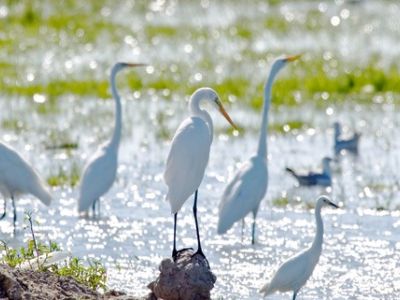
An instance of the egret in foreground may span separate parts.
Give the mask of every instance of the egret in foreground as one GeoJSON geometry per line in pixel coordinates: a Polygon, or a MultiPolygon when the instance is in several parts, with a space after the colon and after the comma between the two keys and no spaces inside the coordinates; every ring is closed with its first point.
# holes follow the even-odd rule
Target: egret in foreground
{"type": "Polygon", "coordinates": [[[219,206],[219,211],[218,234],[224,234],[237,221],[244,218],[248,213],[252,212],[253,216],[252,235],[252,245],[255,241],[255,234],[256,218],[260,203],[266,194],[268,182],[267,153],[267,143],[268,115],[271,99],[271,91],[274,80],[280,70],[290,62],[294,61],[301,56],[289,56],[279,58],[274,61],[264,88],[264,103],[259,141],[257,154],[244,163],[233,178],[228,184],[223,194],[221,202],[219,206]]]}
{"type": "Polygon", "coordinates": [[[182,206],[189,196],[194,193],[193,213],[196,227],[198,249],[195,254],[199,254],[205,257],[201,247],[197,215],[197,199],[199,186],[204,176],[205,170],[208,163],[211,144],[213,139],[213,123],[211,117],[205,110],[200,108],[201,102],[206,102],[217,108],[219,111],[234,128],[236,127],[230,117],[224,109],[216,92],[210,88],[200,88],[194,92],[190,99],[189,106],[191,116],[184,120],[180,125],[173,138],[164,173],[164,180],[168,187],[168,192],[166,197],[170,204],[171,212],[174,216],[174,232],[172,258],[176,259],[178,252],[176,249],[176,237],[177,215],[182,206]]]}
{"type": "Polygon", "coordinates": [[[347,139],[340,138],[342,132],[341,127],[341,126],[338,122],[334,122],[334,151],[335,155],[339,155],[342,150],[346,150],[356,155],[358,154],[358,149],[359,139],[361,135],[361,134],[356,132],[351,138],[347,139]]]}
{"type": "Polygon", "coordinates": [[[260,291],[262,293],[266,296],[277,291],[284,292],[289,291],[293,291],[293,300],[295,300],[300,289],[306,282],[312,274],[315,267],[318,262],[322,250],[323,236],[324,231],[323,227],[323,223],[321,215],[321,209],[325,206],[331,206],[338,209],[337,205],[330,201],[328,197],[323,195],[319,197],[315,208],[316,230],[316,234],[313,242],[309,248],[289,259],[280,266],[269,283],[265,284],[260,291]]]}
{"type": "Polygon", "coordinates": [[[4,198],[4,209],[3,213],[0,217],[0,220],[6,216],[6,198],[11,198],[13,209],[13,221],[14,231],[15,233],[17,216],[15,199],[18,195],[25,194],[32,194],[48,207],[51,203],[52,197],[45,187],[39,176],[33,168],[14,150],[10,147],[0,142],[0,192],[4,198]]]}
{"type": "Polygon", "coordinates": [[[80,193],[78,203],[78,211],[80,212],[87,211],[92,205],[93,214],[95,214],[96,203],[98,202],[100,197],[104,195],[111,187],[115,179],[118,162],[118,151],[121,137],[122,125],[122,110],[120,98],[116,86],[116,76],[118,72],[126,68],[131,67],[144,66],[143,64],[121,63],[117,63],[112,67],[110,78],[111,90],[115,103],[115,125],[113,134],[111,140],[100,146],[93,156],[89,160],[84,169],[82,179],[80,185],[80,193]]]}
{"type": "Polygon", "coordinates": [[[332,185],[332,179],[330,163],[331,163],[332,159],[328,157],[324,157],[322,160],[322,173],[309,172],[308,174],[302,174],[304,175],[299,174],[290,168],[286,168],[286,171],[292,174],[298,181],[299,185],[304,186],[314,186],[318,185],[321,186],[328,187],[332,185]]]}

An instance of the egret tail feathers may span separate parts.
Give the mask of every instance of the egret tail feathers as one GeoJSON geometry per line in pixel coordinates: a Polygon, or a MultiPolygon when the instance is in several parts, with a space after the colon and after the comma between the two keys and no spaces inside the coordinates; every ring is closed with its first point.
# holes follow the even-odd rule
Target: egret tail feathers
{"type": "Polygon", "coordinates": [[[180,210],[184,203],[190,195],[186,197],[180,193],[175,192],[175,193],[169,189],[167,194],[166,199],[170,204],[171,210],[171,214],[175,214],[176,213],[180,210]]]}
{"type": "Polygon", "coordinates": [[[259,292],[265,296],[266,296],[272,293],[274,291],[270,290],[270,283],[268,283],[264,285],[259,291],[259,292]]]}
{"type": "Polygon", "coordinates": [[[41,202],[47,206],[48,206],[51,204],[52,198],[51,194],[49,192],[46,188],[41,185],[39,185],[31,191],[32,194],[40,200],[41,200],[41,202]]]}

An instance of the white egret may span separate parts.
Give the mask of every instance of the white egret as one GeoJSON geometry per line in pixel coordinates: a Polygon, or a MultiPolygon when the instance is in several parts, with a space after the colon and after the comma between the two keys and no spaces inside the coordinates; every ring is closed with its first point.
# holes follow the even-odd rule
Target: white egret
{"type": "Polygon", "coordinates": [[[323,227],[323,223],[321,215],[321,208],[325,206],[331,206],[337,208],[339,207],[329,200],[327,196],[322,195],[318,198],[315,209],[315,216],[317,229],[316,230],[316,234],[313,242],[309,248],[289,259],[280,266],[272,278],[270,282],[266,284],[261,288],[260,292],[266,296],[275,292],[276,291],[284,292],[289,291],[293,291],[293,300],[295,300],[297,294],[300,289],[306,282],[312,274],[315,267],[318,262],[322,250],[323,236],[324,231],[323,227]]]}
{"type": "Polygon", "coordinates": [[[93,156],[89,160],[84,169],[80,185],[80,193],[78,203],[78,211],[80,212],[87,211],[92,205],[93,213],[94,215],[96,204],[101,196],[102,196],[111,188],[116,176],[118,161],[118,151],[121,137],[122,125],[122,110],[120,98],[116,86],[116,76],[118,72],[128,67],[144,66],[143,64],[121,63],[117,63],[112,67],[110,78],[111,90],[115,103],[115,125],[113,134],[111,140],[100,146],[93,156]]]}
{"type": "Polygon", "coordinates": [[[164,173],[164,180],[168,187],[168,192],[166,197],[170,204],[171,208],[171,213],[174,214],[174,235],[172,256],[175,260],[178,253],[176,249],[176,236],[177,214],[188,197],[194,193],[194,199],[193,212],[195,221],[198,247],[197,254],[204,255],[201,247],[197,217],[197,202],[198,188],[204,176],[205,170],[208,163],[211,144],[213,139],[213,123],[209,114],[204,110],[200,108],[201,101],[210,103],[217,108],[220,112],[235,129],[236,127],[231,119],[224,109],[217,93],[212,88],[200,88],[193,93],[190,99],[189,107],[191,116],[184,120],[180,125],[173,138],[164,173]]]}
{"type": "Polygon", "coordinates": [[[346,150],[356,155],[358,154],[358,149],[359,139],[361,135],[360,133],[354,133],[352,137],[348,139],[346,139],[340,138],[342,132],[341,127],[341,126],[338,122],[334,122],[334,151],[335,155],[339,155],[342,150],[346,150]]]}
{"type": "Polygon", "coordinates": [[[221,202],[219,206],[219,211],[218,234],[222,234],[232,227],[235,222],[245,217],[248,213],[252,212],[253,216],[252,235],[252,245],[255,241],[255,232],[256,218],[260,203],[266,194],[268,182],[267,151],[268,114],[271,100],[271,92],[273,83],[275,78],[279,72],[288,62],[292,62],[300,57],[300,55],[277,58],[272,65],[269,75],[264,88],[264,103],[259,141],[257,154],[244,163],[233,178],[228,184],[223,194],[221,202]]]}
{"type": "Polygon", "coordinates": [[[6,198],[11,198],[13,209],[13,220],[14,232],[16,227],[17,214],[15,200],[16,197],[22,194],[31,194],[37,198],[43,203],[48,206],[51,204],[52,197],[45,187],[39,176],[33,168],[14,150],[10,147],[0,142],[0,192],[4,198],[4,209],[3,213],[0,217],[0,220],[6,216],[6,198]]]}
{"type": "Polygon", "coordinates": [[[286,168],[286,171],[290,173],[298,180],[299,184],[299,185],[306,186],[313,186],[317,185],[321,186],[328,187],[332,185],[332,177],[330,163],[332,159],[328,157],[324,157],[322,160],[322,173],[309,172],[308,174],[298,174],[293,170],[290,168],[286,168]]]}

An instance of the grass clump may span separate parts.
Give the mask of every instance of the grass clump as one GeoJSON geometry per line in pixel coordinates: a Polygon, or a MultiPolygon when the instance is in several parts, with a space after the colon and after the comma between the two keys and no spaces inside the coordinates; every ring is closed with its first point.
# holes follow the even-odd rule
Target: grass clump
{"type": "Polygon", "coordinates": [[[54,187],[59,186],[69,186],[74,187],[79,183],[80,177],[80,171],[77,165],[73,163],[73,165],[69,172],[66,172],[64,169],[60,167],[58,173],[47,178],[47,182],[50,186],[54,187]]]}
{"type": "Polygon", "coordinates": [[[286,207],[289,203],[289,199],[286,197],[278,197],[280,198],[276,198],[272,200],[272,204],[277,207],[286,207]]]}
{"type": "Polygon", "coordinates": [[[27,242],[26,246],[22,246],[18,249],[11,249],[4,241],[0,241],[0,254],[3,254],[0,258],[0,263],[9,265],[10,267],[14,268],[23,264],[27,264],[28,268],[42,272],[49,271],[60,276],[69,276],[73,278],[78,282],[87,286],[94,290],[106,288],[106,269],[100,262],[95,260],[89,261],[87,267],[79,258],[75,257],[69,259],[59,264],[55,263],[47,264],[53,253],[61,250],[57,243],[51,241],[47,244],[41,242],[36,239],[33,226],[32,216],[30,212],[27,212],[25,220],[28,221],[28,226],[31,232],[31,239],[27,242]]]}
{"type": "Polygon", "coordinates": [[[298,120],[293,120],[288,122],[282,123],[274,123],[270,125],[270,131],[273,132],[277,133],[284,134],[291,132],[293,130],[300,130],[305,129],[311,127],[310,124],[308,124],[305,122],[298,120]]]}

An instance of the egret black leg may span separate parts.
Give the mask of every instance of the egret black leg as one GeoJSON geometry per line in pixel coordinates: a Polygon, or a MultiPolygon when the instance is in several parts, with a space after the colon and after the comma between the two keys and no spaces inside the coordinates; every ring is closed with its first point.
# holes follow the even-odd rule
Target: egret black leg
{"type": "Polygon", "coordinates": [[[175,213],[174,216],[174,227],[173,242],[173,246],[172,257],[174,261],[175,261],[177,257],[176,242],[176,234],[177,218],[177,213],[175,213]]]}
{"type": "Polygon", "coordinates": [[[244,230],[245,224],[245,220],[243,217],[242,221],[241,234],[241,242],[243,243],[244,230]]]}
{"type": "Polygon", "coordinates": [[[4,197],[4,208],[3,213],[0,217],[0,219],[1,221],[4,217],[5,219],[6,213],[6,200],[4,197]]]}
{"type": "Polygon", "coordinates": [[[13,211],[13,218],[14,234],[16,230],[16,226],[17,214],[16,207],[14,197],[13,195],[11,198],[12,199],[13,211]]]}
{"type": "Polygon", "coordinates": [[[297,292],[295,292],[294,291],[292,300],[295,300],[297,295],[297,292]]]}
{"type": "Polygon", "coordinates": [[[256,244],[255,243],[255,235],[256,221],[256,217],[257,213],[255,212],[253,212],[253,217],[252,232],[252,245],[256,244]]]}
{"type": "Polygon", "coordinates": [[[198,225],[197,212],[197,202],[198,190],[196,190],[194,198],[193,212],[195,221],[196,229],[197,239],[198,245],[198,249],[195,255],[198,254],[202,255],[204,258],[205,256],[202,250],[200,239],[199,229],[198,225]]]}
{"type": "Polygon", "coordinates": [[[92,205],[92,210],[93,218],[95,218],[96,214],[96,204],[98,200],[99,199],[95,199],[92,205]]]}

